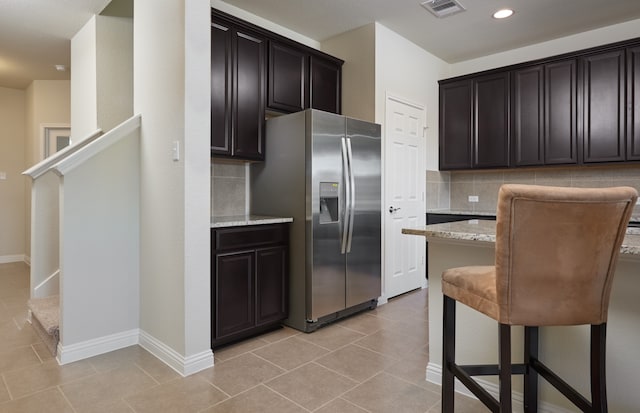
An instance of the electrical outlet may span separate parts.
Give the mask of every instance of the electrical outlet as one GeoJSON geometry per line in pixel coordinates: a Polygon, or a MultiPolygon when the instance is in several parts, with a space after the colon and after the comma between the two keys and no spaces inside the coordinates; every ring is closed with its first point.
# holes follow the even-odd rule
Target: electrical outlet
{"type": "Polygon", "coordinates": [[[6,172],[2,171],[0,171],[0,180],[5,180],[7,179],[7,175],[6,172]]]}
{"type": "Polygon", "coordinates": [[[468,202],[475,203],[479,202],[479,196],[471,195],[469,195],[468,198],[468,202]]]}

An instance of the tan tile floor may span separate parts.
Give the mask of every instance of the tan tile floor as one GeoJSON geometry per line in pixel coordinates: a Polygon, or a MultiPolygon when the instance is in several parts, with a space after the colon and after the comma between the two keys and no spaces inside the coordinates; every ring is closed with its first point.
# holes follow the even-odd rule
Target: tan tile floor
{"type": "MultiPolygon", "coordinates": [[[[395,299],[373,311],[365,312],[308,334],[285,328],[215,351],[215,366],[184,379],[140,347],[135,346],[63,366],[57,364],[26,320],[26,303],[28,296],[28,267],[22,263],[0,264],[0,413],[18,412],[23,413],[148,412],[265,413],[311,412],[326,413],[423,413],[440,411],[440,388],[425,381],[425,369],[428,359],[428,314],[426,290],[414,292],[395,299]]],[[[478,401],[459,396],[455,412],[466,413],[487,412],[478,401]]]]}

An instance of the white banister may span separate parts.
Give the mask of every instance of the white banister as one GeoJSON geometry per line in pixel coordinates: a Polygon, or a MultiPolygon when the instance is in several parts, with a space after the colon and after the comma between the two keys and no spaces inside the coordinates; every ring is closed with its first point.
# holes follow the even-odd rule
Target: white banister
{"type": "Polygon", "coordinates": [[[104,149],[116,143],[141,126],[141,114],[136,114],[130,118],[103,135],[101,137],[84,146],[83,150],[75,152],[65,157],[51,167],[54,172],[60,176],[64,175],[97,154],[104,149]]]}
{"type": "MultiPolygon", "coordinates": [[[[23,172],[22,175],[30,176],[34,180],[50,170],[51,167],[65,158],[80,150],[95,140],[102,135],[102,129],[98,129],[81,140],[80,140],[75,144],[70,145],[55,153],[23,172]]],[[[75,141],[75,137],[72,141],[75,141]]]]}

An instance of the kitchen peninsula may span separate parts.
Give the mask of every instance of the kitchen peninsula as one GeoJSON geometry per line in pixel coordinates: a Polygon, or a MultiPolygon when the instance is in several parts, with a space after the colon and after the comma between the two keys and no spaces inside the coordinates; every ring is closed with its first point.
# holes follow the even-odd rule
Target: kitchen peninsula
{"type": "MultiPolygon", "coordinates": [[[[622,245],[612,289],[607,330],[607,388],[610,412],[629,413],[640,411],[640,394],[631,390],[637,386],[640,360],[637,356],[637,350],[640,346],[640,279],[640,228],[629,228],[622,245]]],[[[441,273],[449,268],[471,265],[493,265],[495,253],[495,221],[481,220],[470,220],[459,222],[429,225],[418,228],[403,228],[402,234],[425,236],[429,244],[428,253],[429,295],[429,341],[430,361],[427,367],[427,380],[439,384],[441,380],[442,346],[442,306],[441,273]]],[[[589,397],[589,326],[560,327],[541,327],[540,354],[542,360],[583,394],[589,397]]],[[[457,305],[458,341],[456,345],[456,358],[461,363],[497,363],[497,326],[495,321],[463,305],[457,305]]],[[[547,412],[573,412],[574,406],[541,380],[540,394],[541,410],[547,412]]],[[[512,351],[515,362],[522,362],[522,327],[513,329],[512,351]]],[[[522,406],[522,379],[516,376],[513,381],[514,391],[514,404],[522,406]]],[[[497,394],[497,381],[492,378],[478,380],[493,394],[497,394]]]]}

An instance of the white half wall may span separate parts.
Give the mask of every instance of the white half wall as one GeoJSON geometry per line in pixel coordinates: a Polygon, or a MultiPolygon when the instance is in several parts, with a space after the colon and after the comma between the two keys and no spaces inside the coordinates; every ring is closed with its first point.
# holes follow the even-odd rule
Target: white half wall
{"type": "Polygon", "coordinates": [[[97,338],[121,334],[138,328],[140,299],[139,276],[140,237],[139,232],[139,142],[136,131],[129,136],[98,154],[61,178],[60,207],[60,313],[60,345],[66,349],[97,338]]]}

